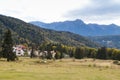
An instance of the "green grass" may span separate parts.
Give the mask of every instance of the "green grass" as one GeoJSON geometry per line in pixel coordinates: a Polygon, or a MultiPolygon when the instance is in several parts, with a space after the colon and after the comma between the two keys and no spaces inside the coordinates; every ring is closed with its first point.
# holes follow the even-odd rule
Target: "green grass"
{"type": "Polygon", "coordinates": [[[98,60],[94,61],[87,59],[86,61],[85,59],[81,60],[77,60],[73,61],[72,59],[68,59],[58,60],[54,62],[55,61],[49,61],[46,63],[40,63],[40,59],[21,58],[20,58],[20,60],[16,62],[8,62],[2,59],[1,61],[0,59],[0,80],[120,80],[120,66],[119,66],[112,64],[112,61],[106,61],[98,60]]]}

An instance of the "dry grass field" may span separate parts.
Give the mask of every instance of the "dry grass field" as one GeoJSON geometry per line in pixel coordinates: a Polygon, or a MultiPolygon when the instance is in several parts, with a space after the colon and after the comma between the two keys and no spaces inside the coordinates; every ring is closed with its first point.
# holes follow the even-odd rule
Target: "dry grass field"
{"type": "Polygon", "coordinates": [[[42,63],[40,59],[31,59],[26,57],[24,57],[19,58],[19,61],[13,62],[7,62],[6,60],[2,59],[0,59],[0,80],[120,80],[120,66],[118,65],[113,64],[113,61],[111,60],[95,60],[95,61],[92,59],[83,59],[79,60],[71,59],[63,59],[54,61],[50,60],[49,59],[46,63],[42,63]]]}

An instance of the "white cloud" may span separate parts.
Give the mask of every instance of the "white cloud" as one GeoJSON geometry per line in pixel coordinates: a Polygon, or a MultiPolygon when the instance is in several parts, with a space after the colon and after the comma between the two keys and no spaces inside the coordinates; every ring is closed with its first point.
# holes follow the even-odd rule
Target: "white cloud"
{"type": "Polygon", "coordinates": [[[91,0],[91,4],[90,4],[86,6],[81,9],[82,8],[74,10],[71,11],[65,15],[67,18],[74,18],[72,19],[77,18],[81,18],[87,22],[96,22],[102,24],[109,24],[113,23],[118,24],[120,25],[120,23],[118,23],[120,16],[120,0],[91,0]]]}
{"type": "Polygon", "coordinates": [[[47,22],[59,21],[60,20],[65,20],[65,17],[62,16],[67,12],[71,10],[73,10],[79,7],[80,8],[81,6],[81,8],[90,1],[86,0],[85,1],[79,0],[0,0],[0,14],[3,14],[19,18],[26,21],[30,21],[33,17],[33,20],[39,20],[47,22]]]}

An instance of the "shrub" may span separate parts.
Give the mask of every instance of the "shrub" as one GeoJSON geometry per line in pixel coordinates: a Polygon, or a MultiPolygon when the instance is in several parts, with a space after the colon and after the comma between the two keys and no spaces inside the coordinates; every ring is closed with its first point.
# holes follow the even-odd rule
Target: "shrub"
{"type": "Polygon", "coordinates": [[[94,64],[93,63],[93,67],[96,67],[98,65],[94,64]]]}
{"type": "Polygon", "coordinates": [[[91,64],[89,64],[88,67],[91,67],[91,64]]]}
{"type": "Polygon", "coordinates": [[[120,64],[118,60],[116,60],[112,62],[114,63],[112,64],[120,65],[120,64]]]}

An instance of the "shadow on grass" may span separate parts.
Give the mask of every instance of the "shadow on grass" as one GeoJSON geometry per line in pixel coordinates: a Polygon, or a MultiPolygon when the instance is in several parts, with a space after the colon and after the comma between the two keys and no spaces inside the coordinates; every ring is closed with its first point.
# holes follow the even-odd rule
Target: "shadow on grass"
{"type": "Polygon", "coordinates": [[[7,62],[7,60],[2,58],[0,58],[0,62],[7,62]]]}

